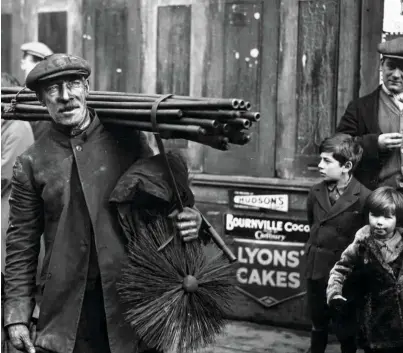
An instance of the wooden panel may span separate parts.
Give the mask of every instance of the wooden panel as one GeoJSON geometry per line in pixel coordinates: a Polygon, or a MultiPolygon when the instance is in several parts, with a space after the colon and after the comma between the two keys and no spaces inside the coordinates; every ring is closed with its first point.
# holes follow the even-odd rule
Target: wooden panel
{"type": "MultiPolygon", "coordinates": [[[[156,90],[157,94],[167,94],[169,93],[181,95],[189,95],[190,79],[190,50],[191,16],[191,6],[185,6],[162,6],[158,7],[157,51],[157,73],[156,90]]],[[[187,140],[179,139],[165,141],[165,146],[169,149],[187,148],[188,144],[187,140]]]]}
{"type": "Polygon", "coordinates": [[[126,79],[126,88],[128,92],[141,92],[141,84],[143,69],[143,61],[144,56],[142,50],[142,38],[141,7],[140,0],[130,0],[127,5],[128,16],[127,37],[127,46],[126,51],[128,59],[126,79]]]}
{"type": "MultiPolygon", "coordinates": [[[[208,16],[208,2],[197,2],[192,4],[191,36],[190,85],[190,96],[202,96],[203,85],[204,55],[206,51],[208,26],[210,25],[210,20],[208,16]]],[[[186,151],[187,159],[189,168],[192,172],[197,173],[203,172],[204,152],[205,146],[195,142],[189,141],[186,151]]]]}
{"type": "Polygon", "coordinates": [[[2,0],[1,3],[1,10],[2,14],[11,13],[13,10],[13,0],[2,0]]]}
{"type": "MultiPolygon", "coordinates": [[[[63,11],[67,10],[67,2],[72,0],[34,0],[31,2],[35,2],[36,7],[38,10],[38,12],[51,12],[56,10],[59,11],[63,11]]],[[[26,3],[29,0],[25,0],[26,3]]]]}
{"type": "Polygon", "coordinates": [[[60,12],[52,12],[38,13],[38,41],[45,43],[53,52],[58,53],[63,53],[67,52],[67,11],[62,11],[60,12]]]}
{"type": "Polygon", "coordinates": [[[338,73],[337,94],[337,123],[344,113],[349,102],[358,97],[359,79],[359,62],[360,48],[358,44],[360,40],[360,1],[340,0],[340,20],[339,43],[338,73]]]}
{"type": "Polygon", "coordinates": [[[275,159],[276,149],[273,147],[276,143],[276,136],[277,132],[276,128],[277,104],[277,84],[280,28],[279,24],[280,18],[280,0],[267,0],[263,2],[262,27],[262,51],[260,80],[261,78],[260,97],[260,107],[261,119],[259,123],[259,136],[254,137],[259,139],[259,177],[275,177],[275,159]]]}
{"type": "Polygon", "coordinates": [[[209,20],[208,28],[206,48],[204,56],[204,63],[205,63],[203,75],[205,79],[203,83],[202,94],[205,97],[222,97],[223,92],[224,52],[223,50],[224,46],[224,0],[220,0],[216,1],[209,2],[208,15],[208,22],[209,20]]]}
{"type": "MultiPolygon", "coordinates": [[[[12,27],[11,54],[11,72],[22,84],[25,80],[25,76],[23,71],[21,70],[20,65],[22,54],[20,48],[23,43],[37,40],[38,30],[37,15],[35,5],[36,7],[36,1],[11,1],[13,2],[7,6],[9,9],[11,4],[11,11],[13,15],[12,20],[12,27]]],[[[3,5],[4,1],[2,1],[2,12],[3,10],[3,5]]]]}
{"type": "Polygon", "coordinates": [[[276,133],[277,137],[276,146],[276,170],[278,178],[291,179],[294,175],[293,163],[294,159],[296,139],[297,113],[297,93],[296,89],[297,85],[296,77],[297,61],[298,35],[298,2],[294,1],[282,0],[280,8],[280,48],[278,70],[277,122],[276,125],[276,133]]]}
{"type": "Polygon", "coordinates": [[[95,81],[95,89],[100,90],[126,91],[127,69],[127,63],[128,59],[127,54],[127,9],[124,7],[115,8],[109,7],[104,7],[95,9],[95,64],[97,75],[93,78],[95,81]]]}
{"type": "Polygon", "coordinates": [[[294,166],[297,176],[312,177],[318,176],[316,169],[318,158],[319,146],[322,140],[333,133],[336,125],[335,110],[337,102],[336,98],[337,76],[337,50],[339,30],[339,15],[338,0],[318,0],[314,1],[300,1],[299,16],[298,67],[297,71],[298,77],[298,118],[296,162],[294,166]]]}
{"type": "Polygon", "coordinates": [[[83,14],[83,1],[84,3],[88,0],[68,0],[67,3],[68,6],[67,11],[68,15],[67,22],[68,33],[67,38],[68,38],[67,45],[67,52],[81,57],[83,56],[83,21],[84,23],[83,14]]]}
{"type": "MultiPolygon", "coordinates": [[[[224,64],[222,68],[223,74],[219,75],[223,81],[222,97],[241,98],[251,102],[253,110],[259,111],[260,98],[261,46],[261,24],[264,20],[260,18],[263,10],[261,1],[255,2],[236,2],[226,3],[224,7],[224,41],[220,43],[223,47],[223,52],[212,53],[212,55],[224,55],[224,64]]],[[[232,146],[231,151],[223,152],[210,149],[206,149],[205,172],[209,173],[237,175],[241,174],[252,175],[259,175],[259,124],[255,124],[250,131],[253,137],[251,141],[245,146],[232,146]]],[[[215,27],[211,29],[209,42],[214,41],[220,37],[220,33],[214,32],[215,27]]],[[[210,81],[206,81],[206,85],[210,85],[210,81]]],[[[216,65],[210,62],[210,66],[216,65]]]]}
{"type": "Polygon", "coordinates": [[[379,69],[380,57],[377,51],[377,45],[381,41],[383,22],[384,0],[375,1],[371,0],[362,0],[361,25],[361,55],[360,86],[359,95],[361,96],[371,93],[379,84],[379,69]]]}
{"type": "Polygon", "coordinates": [[[190,30],[191,20],[190,16],[191,6],[163,6],[158,8],[158,22],[157,45],[157,85],[156,89],[158,94],[172,93],[182,95],[189,95],[189,89],[190,51],[190,30]]]}
{"type": "Polygon", "coordinates": [[[83,57],[88,61],[92,69],[92,72],[90,78],[90,85],[91,89],[95,89],[94,84],[94,79],[97,75],[96,61],[95,56],[95,39],[96,35],[95,28],[95,0],[87,0],[83,2],[82,15],[83,22],[82,45],[82,53],[83,57]]]}
{"type": "Polygon", "coordinates": [[[12,36],[12,14],[6,14],[2,13],[1,16],[1,68],[2,72],[6,72],[12,74],[11,60],[12,60],[11,54],[12,36]]]}

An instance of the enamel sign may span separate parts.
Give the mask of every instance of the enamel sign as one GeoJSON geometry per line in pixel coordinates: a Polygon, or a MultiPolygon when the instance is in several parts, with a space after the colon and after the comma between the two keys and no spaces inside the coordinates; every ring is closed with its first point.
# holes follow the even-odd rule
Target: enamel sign
{"type": "Polygon", "coordinates": [[[229,193],[230,202],[230,206],[235,209],[263,210],[272,210],[280,212],[288,212],[289,208],[289,199],[287,194],[273,194],[262,192],[241,191],[237,190],[230,190],[229,193]]]}

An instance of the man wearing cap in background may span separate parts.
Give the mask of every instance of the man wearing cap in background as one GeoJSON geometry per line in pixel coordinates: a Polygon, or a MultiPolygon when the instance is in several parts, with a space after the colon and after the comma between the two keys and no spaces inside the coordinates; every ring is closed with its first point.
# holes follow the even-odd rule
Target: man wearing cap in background
{"type": "Polygon", "coordinates": [[[375,91],[370,94],[350,103],[338,126],[337,131],[349,134],[357,138],[363,147],[364,153],[360,164],[355,172],[356,178],[367,187],[372,190],[379,186],[388,185],[403,191],[403,147],[402,143],[403,131],[403,38],[397,38],[378,44],[378,50],[382,55],[381,64],[383,83],[375,91]]]}
{"type": "MultiPolygon", "coordinates": [[[[40,42],[29,42],[25,43],[21,46],[22,56],[21,63],[20,65],[21,69],[24,73],[24,77],[25,79],[34,67],[46,57],[54,53],[46,44],[40,42]]],[[[49,127],[49,122],[45,121],[33,121],[30,122],[34,135],[35,140],[39,139],[49,127]]]]}
{"type": "MultiPolygon", "coordinates": [[[[87,61],[78,57],[65,54],[53,54],[41,62],[31,71],[26,80],[27,87],[35,91],[39,100],[46,106],[54,122],[46,134],[17,159],[12,180],[10,202],[10,224],[7,234],[6,250],[4,319],[12,344],[17,348],[28,352],[87,353],[132,353],[145,351],[129,324],[124,321],[124,310],[119,302],[115,281],[119,278],[122,260],[126,258],[126,239],[120,229],[115,212],[108,202],[109,196],[119,178],[135,160],[152,154],[142,133],[129,129],[102,125],[94,110],[87,107],[89,88],[88,77],[91,71],[87,61]],[[35,334],[30,335],[28,330],[34,305],[35,276],[40,239],[42,232],[45,240],[45,254],[41,279],[42,300],[35,334]]],[[[201,221],[200,213],[186,207],[183,212],[176,216],[176,224],[184,241],[197,239],[201,221]]]]}
{"type": "Polygon", "coordinates": [[[21,68],[24,73],[26,78],[32,69],[47,56],[53,54],[52,50],[45,44],[40,42],[30,42],[22,44],[21,48],[23,55],[21,61],[21,68]]]}

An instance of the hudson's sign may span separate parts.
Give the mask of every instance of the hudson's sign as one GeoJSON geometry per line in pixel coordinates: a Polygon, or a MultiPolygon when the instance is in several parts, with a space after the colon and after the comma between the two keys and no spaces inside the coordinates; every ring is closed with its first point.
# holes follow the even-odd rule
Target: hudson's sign
{"type": "Polygon", "coordinates": [[[288,196],[287,194],[271,194],[263,192],[256,193],[254,192],[246,191],[230,190],[229,193],[230,202],[230,206],[235,209],[242,209],[265,210],[272,210],[282,212],[288,212],[289,207],[288,196]]]}

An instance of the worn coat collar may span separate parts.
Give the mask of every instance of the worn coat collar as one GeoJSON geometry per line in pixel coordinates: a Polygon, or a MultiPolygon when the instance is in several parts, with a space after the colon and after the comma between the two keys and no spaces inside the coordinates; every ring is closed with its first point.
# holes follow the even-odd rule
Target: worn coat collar
{"type": "Polygon", "coordinates": [[[344,192],[332,207],[330,203],[327,185],[324,181],[318,184],[314,187],[313,192],[314,195],[320,205],[327,213],[326,217],[323,221],[330,219],[335,217],[344,211],[354,203],[359,200],[360,194],[360,184],[353,176],[344,192]]]}
{"type": "Polygon", "coordinates": [[[90,114],[91,122],[87,128],[82,132],[78,135],[72,136],[68,133],[62,129],[58,127],[56,123],[52,122],[50,132],[50,138],[61,146],[66,148],[70,148],[71,144],[71,139],[80,139],[85,140],[93,135],[99,128],[102,125],[94,109],[88,108],[88,114],[90,114]]]}
{"type": "MultiPolygon", "coordinates": [[[[355,242],[360,242],[365,245],[367,249],[371,252],[385,270],[395,279],[395,276],[392,268],[384,259],[380,247],[370,233],[370,226],[366,225],[358,231],[355,237],[355,242]]],[[[397,247],[395,251],[399,253],[403,251],[403,242],[400,242],[398,249],[397,247]]],[[[399,228],[398,230],[402,235],[403,229],[399,228]]]]}

